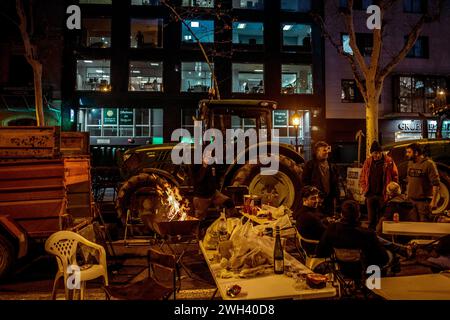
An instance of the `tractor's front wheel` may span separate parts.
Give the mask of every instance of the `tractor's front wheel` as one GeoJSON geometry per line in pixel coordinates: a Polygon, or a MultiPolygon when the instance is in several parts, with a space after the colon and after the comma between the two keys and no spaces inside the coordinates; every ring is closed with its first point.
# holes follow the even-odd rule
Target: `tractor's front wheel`
{"type": "Polygon", "coordinates": [[[281,155],[275,160],[278,161],[278,170],[270,175],[263,175],[260,170],[262,166],[258,164],[245,164],[236,172],[230,185],[235,186],[243,185],[248,186],[250,194],[259,195],[266,202],[270,201],[274,207],[283,205],[294,211],[300,208],[301,204],[301,186],[302,166],[291,159],[281,155]]]}

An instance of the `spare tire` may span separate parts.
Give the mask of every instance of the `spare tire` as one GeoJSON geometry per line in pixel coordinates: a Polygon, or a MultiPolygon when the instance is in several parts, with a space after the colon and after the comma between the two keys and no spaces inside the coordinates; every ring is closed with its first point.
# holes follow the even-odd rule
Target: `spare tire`
{"type": "Polygon", "coordinates": [[[262,165],[256,164],[245,164],[236,172],[231,181],[231,186],[236,186],[243,185],[248,186],[250,194],[259,195],[267,199],[270,193],[273,195],[271,201],[274,206],[284,205],[295,212],[301,205],[301,178],[303,170],[302,164],[298,164],[294,161],[286,156],[280,155],[277,159],[279,166],[278,172],[272,175],[262,175],[260,171],[262,165]]]}

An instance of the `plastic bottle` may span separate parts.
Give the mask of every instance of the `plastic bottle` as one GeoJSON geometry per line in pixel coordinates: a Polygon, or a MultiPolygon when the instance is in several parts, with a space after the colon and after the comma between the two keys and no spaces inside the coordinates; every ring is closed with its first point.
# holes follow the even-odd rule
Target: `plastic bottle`
{"type": "Polygon", "coordinates": [[[276,225],[276,235],[274,249],[274,273],[277,274],[283,274],[284,272],[284,253],[281,242],[280,231],[280,227],[276,225]]]}

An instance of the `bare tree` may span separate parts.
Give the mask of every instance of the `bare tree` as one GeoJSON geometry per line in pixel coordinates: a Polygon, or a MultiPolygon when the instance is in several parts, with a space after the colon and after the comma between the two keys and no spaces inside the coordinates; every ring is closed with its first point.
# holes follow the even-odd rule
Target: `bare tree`
{"type": "Polygon", "coordinates": [[[42,83],[42,63],[38,60],[37,46],[31,42],[34,27],[33,22],[33,14],[32,9],[33,5],[32,0],[29,1],[29,19],[24,9],[23,0],[16,0],[16,10],[19,20],[17,25],[19,29],[23,41],[25,52],[24,54],[27,61],[31,66],[33,71],[34,80],[35,102],[36,121],[38,126],[44,126],[45,123],[44,118],[43,104],[42,83]],[[28,20],[31,22],[28,24],[28,20]]]}
{"type": "Polygon", "coordinates": [[[349,43],[352,50],[352,54],[344,51],[341,41],[334,38],[328,26],[320,15],[313,14],[315,21],[320,25],[323,35],[328,40],[341,56],[345,57],[351,68],[357,86],[361,93],[365,103],[366,119],[366,152],[369,156],[370,145],[373,141],[378,140],[378,123],[379,101],[385,79],[399,63],[403,60],[414,45],[418,38],[425,24],[435,21],[440,15],[443,0],[429,1],[427,12],[420,15],[410,28],[405,42],[399,51],[396,52],[385,61],[382,57],[383,45],[383,41],[386,35],[387,20],[385,16],[400,0],[381,0],[377,1],[381,15],[381,29],[373,29],[373,47],[370,57],[366,60],[357,45],[354,16],[354,0],[347,0],[347,7],[339,10],[341,16],[345,27],[346,32],[349,36],[349,43]]]}
{"type": "MultiPolygon", "coordinates": [[[[200,40],[194,32],[188,23],[186,22],[188,18],[181,13],[168,0],[161,0],[161,3],[168,8],[175,19],[175,21],[180,21],[186,28],[192,36],[199,47],[206,62],[210,71],[213,85],[213,89],[211,93],[210,91],[212,97],[215,97],[220,100],[220,93],[217,79],[213,64],[209,55],[205,48],[200,40]]],[[[196,8],[193,10],[188,10],[187,15],[195,17],[196,12],[196,8]]],[[[223,16],[224,14],[220,12],[216,12],[216,16],[224,22],[223,16]]],[[[226,25],[225,29],[230,28],[226,22],[225,25],[226,25]]],[[[217,54],[217,52],[214,53],[217,54]]]]}

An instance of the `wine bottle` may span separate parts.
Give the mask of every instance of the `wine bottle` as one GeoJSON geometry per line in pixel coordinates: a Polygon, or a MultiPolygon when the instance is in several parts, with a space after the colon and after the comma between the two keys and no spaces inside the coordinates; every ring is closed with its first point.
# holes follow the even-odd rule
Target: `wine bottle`
{"type": "Polygon", "coordinates": [[[280,231],[280,227],[276,225],[276,235],[274,249],[274,273],[277,274],[283,274],[284,272],[284,254],[281,242],[280,231]]]}
{"type": "Polygon", "coordinates": [[[219,240],[220,241],[224,241],[228,240],[227,221],[226,223],[225,208],[221,214],[221,215],[218,226],[219,240]]]}

